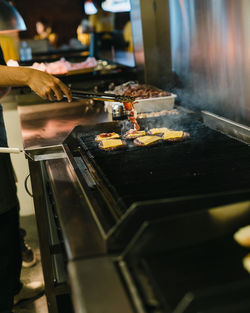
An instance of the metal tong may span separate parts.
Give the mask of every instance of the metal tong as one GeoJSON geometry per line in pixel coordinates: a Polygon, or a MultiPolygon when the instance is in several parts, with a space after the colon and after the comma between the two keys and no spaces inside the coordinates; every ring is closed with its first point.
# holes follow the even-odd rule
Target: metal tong
{"type": "Polygon", "coordinates": [[[110,93],[100,93],[85,91],[71,89],[72,96],[73,98],[88,99],[104,101],[121,102],[131,102],[135,101],[135,98],[130,96],[125,96],[117,95],[110,93]]]}

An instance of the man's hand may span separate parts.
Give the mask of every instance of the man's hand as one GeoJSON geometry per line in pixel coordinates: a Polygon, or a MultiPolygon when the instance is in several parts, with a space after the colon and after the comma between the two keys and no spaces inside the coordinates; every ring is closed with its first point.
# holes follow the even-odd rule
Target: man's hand
{"type": "Polygon", "coordinates": [[[57,78],[44,72],[30,68],[24,67],[9,67],[4,65],[0,65],[0,87],[17,86],[28,86],[37,94],[44,99],[48,99],[52,101],[57,100],[61,100],[65,95],[70,103],[72,100],[71,90],[60,80],[57,78]]]}
{"type": "Polygon", "coordinates": [[[45,99],[49,99],[50,101],[61,100],[65,95],[70,103],[72,101],[72,97],[70,89],[60,80],[57,78],[53,76],[43,72],[37,70],[29,69],[28,76],[27,85],[36,93],[42,98],[45,99]]]}

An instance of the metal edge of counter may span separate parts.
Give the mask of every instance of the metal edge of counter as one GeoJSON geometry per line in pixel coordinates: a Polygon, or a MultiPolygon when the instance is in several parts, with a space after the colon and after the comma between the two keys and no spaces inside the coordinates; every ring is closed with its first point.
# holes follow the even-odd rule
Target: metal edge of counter
{"type": "Polygon", "coordinates": [[[112,258],[108,257],[101,257],[99,258],[94,258],[83,260],[71,261],[68,266],[68,270],[70,275],[70,283],[72,290],[73,302],[77,313],[122,313],[135,313],[131,303],[116,269],[112,258]]]}
{"type": "Polygon", "coordinates": [[[67,256],[69,260],[82,257],[87,257],[101,255],[105,253],[106,249],[100,233],[93,217],[91,213],[87,202],[80,188],[76,175],[72,169],[67,157],[62,159],[52,160],[46,161],[46,168],[50,181],[55,203],[56,209],[64,240],[67,256]]]}

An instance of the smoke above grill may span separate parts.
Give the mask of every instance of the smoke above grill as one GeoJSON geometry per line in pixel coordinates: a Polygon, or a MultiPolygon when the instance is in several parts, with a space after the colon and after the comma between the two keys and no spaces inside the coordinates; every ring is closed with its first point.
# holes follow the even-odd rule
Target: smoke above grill
{"type": "Polygon", "coordinates": [[[174,71],[183,83],[184,88],[175,91],[182,103],[192,108],[205,109],[250,126],[250,109],[249,105],[250,99],[249,87],[250,83],[250,41],[249,36],[250,4],[249,0],[241,0],[237,1],[231,0],[210,1],[202,0],[170,0],[171,28],[172,66],[174,71]]]}
{"type": "MultiPolygon", "coordinates": [[[[165,127],[174,130],[178,131],[182,131],[190,133],[191,129],[191,138],[197,142],[204,142],[205,138],[202,136],[203,132],[201,130],[204,124],[200,123],[197,124],[196,118],[192,119],[192,114],[182,111],[177,111],[177,114],[173,114],[154,117],[138,119],[138,123],[142,130],[148,131],[153,128],[160,128],[165,127]]],[[[123,136],[129,130],[133,128],[132,124],[129,120],[120,121],[120,134],[123,136]]],[[[128,144],[128,148],[135,146],[133,144],[131,140],[131,144],[128,144]]]]}

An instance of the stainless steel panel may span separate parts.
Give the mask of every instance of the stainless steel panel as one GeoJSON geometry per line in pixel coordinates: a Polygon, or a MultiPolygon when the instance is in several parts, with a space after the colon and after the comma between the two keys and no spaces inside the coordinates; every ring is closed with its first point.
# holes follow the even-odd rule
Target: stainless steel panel
{"type": "Polygon", "coordinates": [[[61,144],[75,126],[80,124],[82,125],[99,123],[100,122],[104,122],[108,120],[108,114],[104,112],[102,102],[97,102],[93,103],[88,100],[79,100],[71,103],[63,102],[49,103],[18,106],[18,111],[20,116],[22,133],[24,149],[35,149],[43,147],[61,144]]]}
{"type": "Polygon", "coordinates": [[[66,262],[64,258],[64,255],[60,254],[55,254],[51,256],[52,262],[53,271],[54,277],[54,282],[58,284],[66,283],[68,280],[68,276],[66,270],[66,262]]]}
{"type": "Polygon", "coordinates": [[[53,146],[49,146],[35,149],[29,149],[25,150],[25,154],[26,156],[34,161],[42,161],[54,159],[66,158],[67,156],[64,150],[62,145],[57,145],[53,146]]]}
{"type": "Polygon", "coordinates": [[[171,39],[172,59],[173,69],[178,75],[185,86],[184,90],[178,90],[177,93],[183,102],[197,108],[205,109],[239,122],[250,123],[250,95],[249,91],[250,77],[250,41],[249,37],[250,15],[250,0],[169,0],[170,5],[171,27],[171,39]]]}
{"type": "Polygon", "coordinates": [[[83,257],[103,254],[105,251],[105,245],[101,236],[101,231],[96,227],[98,227],[95,221],[95,216],[92,215],[91,206],[86,197],[83,189],[81,189],[79,182],[73,168],[66,157],[62,159],[51,160],[44,162],[50,183],[55,203],[55,207],[62,233],[68,260],[83,257]]]}
{"type": "Polygon", "coordinates": [[[212,113],[206,111],[202,111],[202,115],[204,123],[209,127],[213,129],[221,132],[229,136],[237,139],[246,143],[250,144],[250,127],[237,123],[212,113]]]}
{"type": "Polygon", "coordinates": [[[144,70],[144,79],[146,83],[152,84],[161,87],[166,86],[171,70],[170,34],[169,13],[169,9],[168,0],[146,0],[148,1],[140,0],[131,0],[131,17],[133,36],[134,48],[136,65],[139,70],[144,70]]]}
{"type": "Polygon", "coordinates": [[[141,74],[141,79],[144,79],[144,71],[145,63],[144,46],[143,37],[142,24],[141,9],[141,5],[140,0],[131,0],[131,14],[130,12],[132,31],[133,41],[134,51],[135,61],[137,69],[141,74]]]}
{"type": "Polygon", "coordinates": [[[249,37],[250,15],[250,4],[249,0],[154,0],[131,0],[131,17],[135,50],[135,57],[137,66],[144,70],[144,77],[146,82],[167,88],[176,73],[184,87],[176,90],[178,97],[184,105],[194,108],[205,109],[249,126],[250,122],[250,95],[249,91],[250,77],[250,41],[249,37]]]}
{"type": "Polygon", "coordinates": [[[112,259],[108,257],[101,257],[92,259],[74,261],[69,263],[68,267],[72,292],[74,307],[77,313],[132,313],[134,311],[122,283],[112,259]]]}

